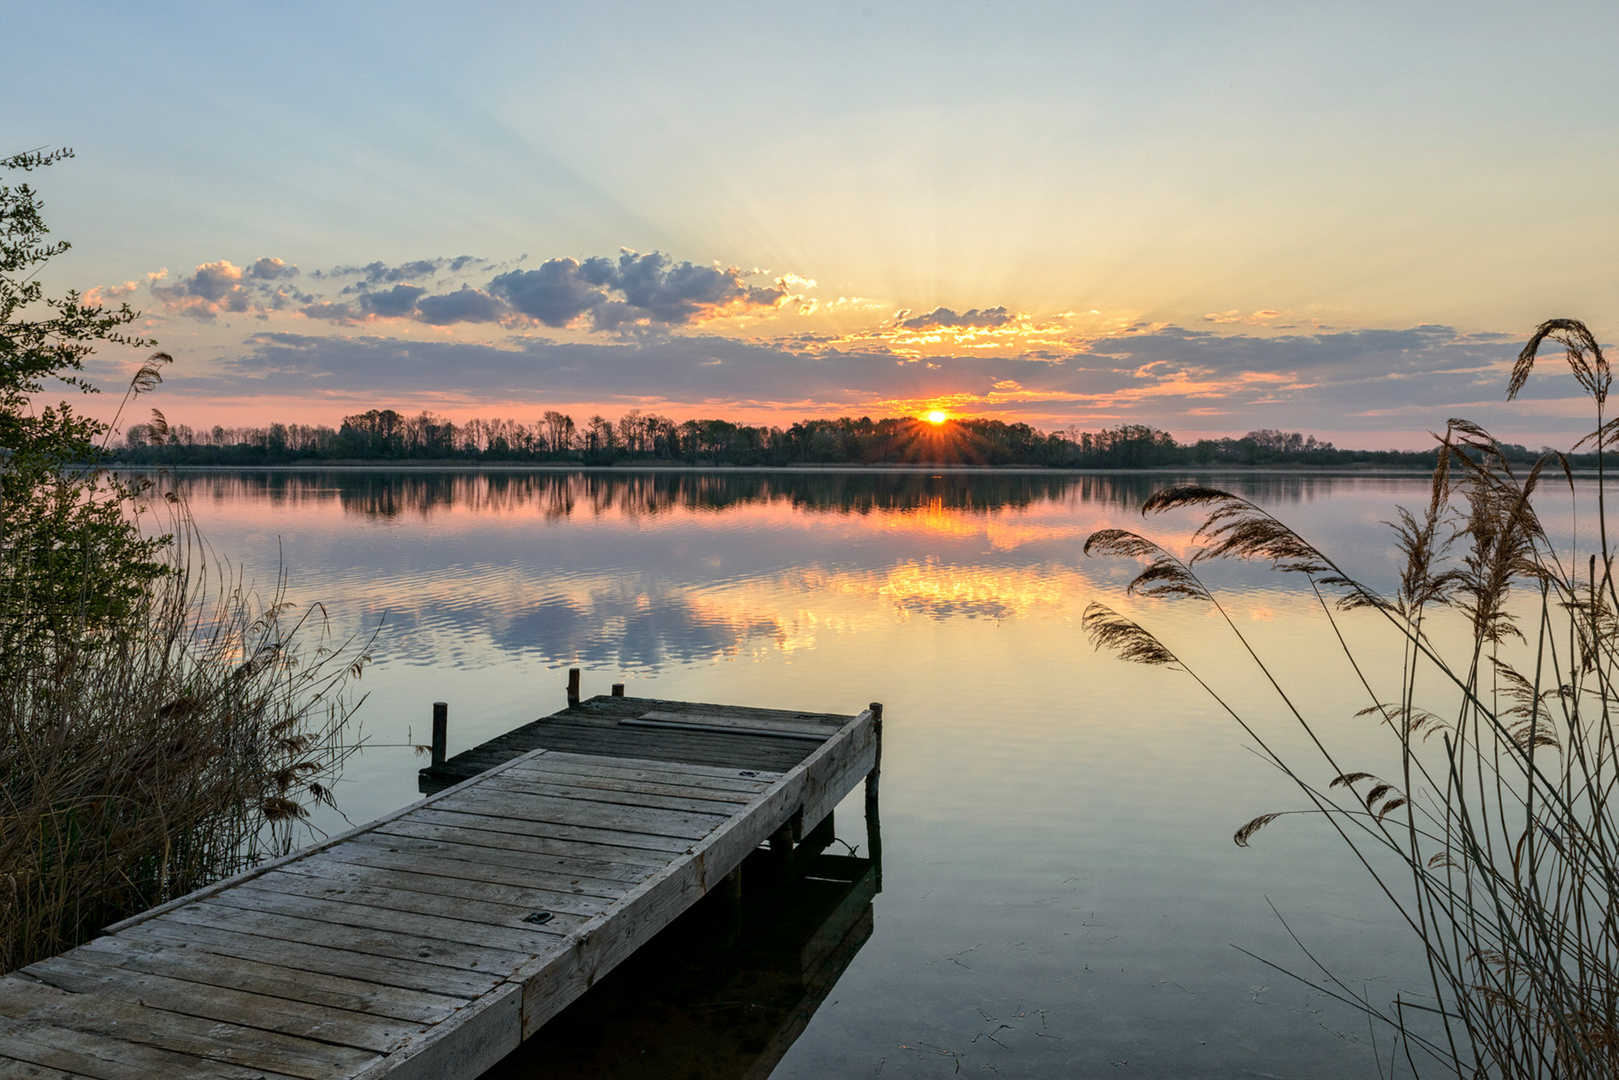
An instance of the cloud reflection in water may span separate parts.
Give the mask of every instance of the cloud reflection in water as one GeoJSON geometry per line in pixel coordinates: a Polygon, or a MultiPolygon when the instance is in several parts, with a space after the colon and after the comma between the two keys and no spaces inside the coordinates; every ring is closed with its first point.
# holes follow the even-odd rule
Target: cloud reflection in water
{"type": "MultiPolygon", "coordinates": [[[[387,618],[382,655],[394,662],[483,666],[524,654],[550,664],[599,663],[642,672],[773,651],[790,654],[823,638],[904,620],[1073,618],[1099,583],[1113,584],[1129,567],[1082,558],[1084,536],[1105,523],[1152,529],[1135,511],[1150,491],[1176,478],[1165,475],[759,472],[313,471],[186,475],[180,482],[194,507],[228,507],[229,550],[275,550],[240,534],[299,532],[293,568],[319,566],[321,596],[334,610],[387,618]]],[[[1296,477],[1254,477],[1245,483],[1269,503],[1309,500],[1319,480],[1296,477]]]]}

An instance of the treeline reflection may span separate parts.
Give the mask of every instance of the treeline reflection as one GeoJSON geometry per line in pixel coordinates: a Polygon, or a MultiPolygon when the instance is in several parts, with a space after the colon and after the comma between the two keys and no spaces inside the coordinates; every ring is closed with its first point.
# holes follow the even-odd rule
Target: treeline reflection
{"type": "MultiPolygon", "coordinates": [[[[428,517],[453,510],[496,514],[537,510],[547,519],[614,514],[635,518],[679,512],[721,512],[743,507],[777,505],[797,511],[849,515],[925,510],[976,513],[1026,509],[1042,504],[1085,504],[1133,509],[1159,488],[1193,479],[1192,475],[872,472],[707,472],[664,470],[634,472],[457,470],[335,470],[181,473],[175,484],[189,499],[248,499],[282,505],[337,502],[345,512],[370,518],[428,517]]],[[[1215,483],[1266,504],[1296,502],[1324,494],[1335,485],[1372,482],[1376,479],[1277,474],[1222,475],[1215,483]]]]}

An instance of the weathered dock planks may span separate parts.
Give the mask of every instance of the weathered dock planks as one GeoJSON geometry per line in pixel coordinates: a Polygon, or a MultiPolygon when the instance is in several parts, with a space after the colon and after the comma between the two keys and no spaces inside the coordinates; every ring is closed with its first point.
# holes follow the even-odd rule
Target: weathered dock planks
{"type": "Polygon", "coordinates": [[[795,858],[795,875],[789,880],[773,874],[768,852],[759,852],[745,865],[748,883],[741,897],[688,912],[545,1026],[512,1055],[484,1075],[483,1080],[529,1080],[543,1076],[592,1076],[605,1080],[688,1076],[699,1070],[713,1080],[761,1080],[770,1075],[813,1018],[874,930],[875,866],[868,857],[822,854],[795,858]]]}
{"type": "MultiPolygon", "coordinates": [[[[799,763],[822,741],[837,731],[848,718],[833,715],[616,696],[598,696],[517,728],[491,740],[421,771],[421,790],[428,794],[538,747],[609,757],[649,758],[666,762],[785,772],[799,763]]],[[[447,718],[436,709],[434,723],[436,753],[442,753],[440,736],[447,718]]]]}
{"type": "Polygon", "coordinates": [[[805,834],[878,765],[881,707],[842,717],[614,697],[592,699],[423,771],[423,787],[441,789],[409,808],[116,925],[92,943],[0,978],[0,1077],[144,1077],[364,1078],[471,1077],[496,1062],[729,875],[766,840],[805,834]]]}

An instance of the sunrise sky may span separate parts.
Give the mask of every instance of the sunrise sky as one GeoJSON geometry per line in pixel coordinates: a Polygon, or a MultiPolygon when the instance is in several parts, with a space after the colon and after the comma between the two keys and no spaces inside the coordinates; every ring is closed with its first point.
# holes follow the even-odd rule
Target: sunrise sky
{"type": "MultiPolygon", "coordinates": [[[[131,303],[177,362],[151,403],[192,426],[278,420],[326,424],[369,406],[533,420],[542,409],[788,422],[808,415],[979,414],[1055,428],[1151,423],[1185,438],[1268,427],[1307,431],[1349,446],[1418,446],[1451,415],[1477,419],[1513,441],[1565,445],[1587,415],[1554,354],[1518,403],[1502,404],[1506,367],[1535,323],[1555,315],[1586,319],[1604,342],[1619,332],[1619,96],[1612,87],[1619,7],[1611,4],[830,3],[826,4],[53,4],[7,5],[0,82],[0,153],[71,145],[78,157],[32,176],[55,236],[75,245],[45,272],[48,287],[131,303]]],[[[133,358],[104,352],[95,374],[114,385],[133,358]]]]}

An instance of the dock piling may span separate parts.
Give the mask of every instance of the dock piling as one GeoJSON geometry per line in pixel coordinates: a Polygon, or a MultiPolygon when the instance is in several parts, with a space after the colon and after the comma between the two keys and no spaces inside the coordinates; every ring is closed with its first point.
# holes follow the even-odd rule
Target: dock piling
{"type": "Polygon", "coordinates": [[[784,824],[769,836],[769,849],[773,875],[779,882],[786,882],[792,879],[794,839],[792,825],[790,821],[784,824]]]}
{"type": "Polygon", "coordinates": [[[867,837],[867,852],[874,865],[876,889],[880,892],[882,887],[881,840],[879,809],[879,789],[882,748],[883,714],[883,703],[873,702],[869,706],[874,722],[874,766],[865,778],[865,813],[867,837]]]}
{"type": "Polygon", "coordinates": [[[611,684],[611,696],[616,697],[625,697],[625,684],[621,682],[611,684]]]}
{"type": "Polygon", "coordinates": [[[447,754],[447,702],[434,702],[433,707],[431,750],[431,762],[434,767],[444,764],[447,754]]]}
{"type": "Polygon", "coordinates": [[[568,673],[567,698],[569,706],[575,706],[579,704],[581,691],[581,673],[579,668],[570,668],[568,673]]]}

